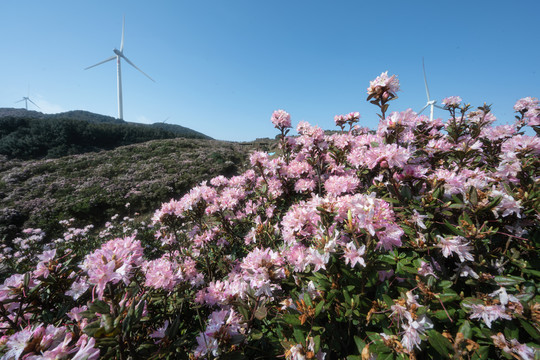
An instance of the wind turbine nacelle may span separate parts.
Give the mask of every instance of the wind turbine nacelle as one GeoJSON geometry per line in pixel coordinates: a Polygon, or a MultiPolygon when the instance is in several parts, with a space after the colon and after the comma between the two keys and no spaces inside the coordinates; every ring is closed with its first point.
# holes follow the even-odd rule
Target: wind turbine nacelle
{"type": "Polygon", "coordinates": [[[113,51],[116,55],[121,56],[123,55],[122,51],[119,50],[115,48],[114,50],[113,48],[113,51]]]}

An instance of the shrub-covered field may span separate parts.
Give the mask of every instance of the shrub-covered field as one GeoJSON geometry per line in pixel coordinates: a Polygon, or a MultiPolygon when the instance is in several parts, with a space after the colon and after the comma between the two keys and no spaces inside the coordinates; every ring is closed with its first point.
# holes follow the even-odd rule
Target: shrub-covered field
{"type": "Polygon", "coordinates": [[[271,119],[280,134],[280,153],[253,152],[249,169],[233,177],[218,176],[191,189],[184,197],[161,204],[149,224],[130,219],[113,219],[96,236],[87,228],[73,228],[67,220],[65,235],[41,247],[42,230],[29,228],[3,255],[17,270],[0,285],[0,351],[6,359],[71,358],[166,359],[426,359],[537,359],[540,336],[539,201],[540,138],[522,133],[526,125],[539,132],[540,106],[536,98],[524,98],[515,103],[516,117],[514,124],[497,126],[488,106],[472,108],[455,95],[443,100],[449,119],[432,121],[411,111],[389,112],[389,106],[400,87],[397,78],[384,73],[369,84],[368,99],[380,111],[380,123],[375,133],[359,127],[360,113],[335,116],[339,132],[329,135],[305,122],[297,124],[298,137],[287,137],[292,118],[283,110],[274,111],[271,119]]]}
{"type": "Polygon", "coordinates": [[[45,231],[50,239],[62,235],[63,229],[58,221],[74,218],[76,224],[102,226],[113,215],[151,214],[161,202],[182,195],[197,183],[218,175],[236,175],[247,162],[250,146],[211,140],[181,139],[169,139],[136,144],[112,150],[53,159],[24,161],[0,159],[0,239],[12,240],[23,227],[39,228],[45,231]]]}

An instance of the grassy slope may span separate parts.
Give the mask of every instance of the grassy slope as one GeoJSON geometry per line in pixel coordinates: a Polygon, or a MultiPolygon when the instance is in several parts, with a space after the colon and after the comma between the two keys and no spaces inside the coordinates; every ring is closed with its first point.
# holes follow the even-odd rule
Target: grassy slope
{"type": "Polygon", "coordinates": [[[60,235],[59,220],[73,218],[82,226],[92,223],[99,227],[117,212],[121,216],[129,214],[131,208],[142,213],[151,213],[164,201],[180,196],[199,182],[221,174],[232,175],[239,171],[248,158],[248,153],[261,144],[249,145],[211,140],[185,139],[151,141],[118,148],[114,150],[70,156],[57,159],[22,161],[0,158],[0,238],[10,239],[24,227],[40,227],[53,237],[60,235]],[[132,204],[126,209],[126,203],[132,204]]]}

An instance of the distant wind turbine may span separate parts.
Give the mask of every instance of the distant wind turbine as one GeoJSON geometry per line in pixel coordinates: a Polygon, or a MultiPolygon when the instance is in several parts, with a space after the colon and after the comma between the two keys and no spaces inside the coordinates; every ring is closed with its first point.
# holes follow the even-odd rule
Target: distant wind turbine
{"type": "Polygon", "coordinates": [[[440,109],[444,109],[445,108],[438,105],[436,105],[437,100],[432,100],[430,97],[429,89],[428,87],[425,68],[424,62],[424,58],[422,58],[423,72],[426,91],[427,97],[427,102],[425,106],[417,113],[420,114],[429,106],[430,106],[430,121],[434,120],[433,119],[434,111],[434,107],[436,107],[440,109]]]}
{"type": "Polygon", "coordinates": [[[125,21],[125,17],[123,18],[122,35],[120,49],[113,48],[114,55],[94,65],[85,68],[85,70],[92,68],[115,59],[117,60],[117,78],[118,100],[118,118],[123,120],[123,108],[122,93],[121,70],[121,60],[122,58],[129,64],[139,71],[144,75],[154,82],[156,81],[145,73],[126,57],[123,52],[124,44],[124,35],[125,21]]]}
{"type": "Polygon", "coordinates": [[[28,102],[32,103],[34,105],[38,108],[41,109],[40,107],[29,98],[29,90],[28,92],[28,96],[24,97],[21,100],[14,102],[17,103],[24,101],[25,103],[25,109],[28,110],[28,102]]]}

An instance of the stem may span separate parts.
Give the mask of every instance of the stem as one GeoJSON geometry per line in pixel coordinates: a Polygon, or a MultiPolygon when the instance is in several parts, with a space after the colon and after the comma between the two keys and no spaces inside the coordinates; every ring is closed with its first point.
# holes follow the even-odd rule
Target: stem
{"type": "Polygon", "coordinates": [[[453,321],[451,317],[449,315],[441,299],[440,298],[439,296],[438,299],[446,314],[449,320],[453,323],[453,321]]]}

